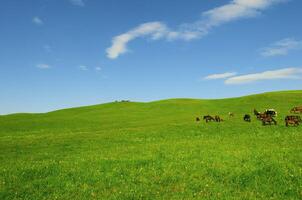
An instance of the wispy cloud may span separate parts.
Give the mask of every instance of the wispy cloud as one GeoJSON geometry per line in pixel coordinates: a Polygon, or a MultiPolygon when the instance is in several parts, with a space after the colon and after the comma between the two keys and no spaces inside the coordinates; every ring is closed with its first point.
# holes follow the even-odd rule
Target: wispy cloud
{"type": "Polygon", "coordinates": [[[36,17],[33,18],[32,21],[34,24],[39,25],[43,25],[44,23],[42,19],[36,16],[36,17]]]}
{"type": "Polygon", "coordinates": [[[163,35],[168,31],[166,26],[160,22],[149,22],[151,23],[146,23],[142,24],[126,33],[117,36],[113,38],[112,45],[111,47],[107,49],[107,57],[111,59],[115,59],[116,58],[121,54],[125,53],[127,50],[127,46],[126,48],[127,43],[136,38],[139,37],[150,35],[153,39],[157,39],[164,36],[163,35]]]}
{"type": "Polygon", "coordinates": [[[96,72],[97,71],[101,71],[103,69],[100,67],[95,67],[96,72]]]}
{"type": "Polygon", "coordinates": [[[88,67],[84,65],[80,65],[82,66],[79,66],[79,69],[83,71],[87,71],[88,69],[88,67]]]}
{"type": "Polygon", "coordinates": [[[268,47],[262,49],[261,54],[261,55],[266,57],[277,56],[282,56],[286,55],[292,50],[302,49],[302,41],[297,40],[293,38],[286,38],[272,44],[268,47]]]}
{"type": "Polygon", "coordinates": [[[188,41],[194,39],[201,38],[208,34],[213,28],[226,23],[244,18],[249,18],[257,16],[261,14],[263,10],[274,4],[284,1],[285,0],[231,0],[228,4],[203,12],[201,19],[194,22],[180,25],[176,30],[173,30],[165,24],[161,22],[150,22],[141,24],[134,28],[124,33],[114,37],[112,40],[112,45],[106,50],[108,58],[115,59],[122,54],[127,53],[127,44],[131,41],[137,38],[142,37],[148,37],[154,40],[161,39],[165,39],[169,41],[179,39],[188,41]]]}
{"type": "Polygon", "coordinates": [[[76,6],[85,6],[84,0],[69,0],[71,4],[75,5],[76,6]]]}
{"type": "Polygon", "coordinates": [[[225,79],[225,84],[244,84],[259,81],[264,80],[283,79],[295,79],[302,78],[302,68],[284,68],[282,69],[274,70],[270,71],[266,71],[258,73],[236,76],[229,78],[226,81],[225,79]]]}
{"type": "Polygon", "coordinates": [[[52,67],[50,65],[41,63],[42,64],[37,64],[36,67],[40,69],[49,69],[52,67]]]}
{"type": "Polygon", "coordinates": [[[225,72],[227,73],[216,74],[212,74],[205,77],[203,78],[206,80],[222,79],[228,78],[236,75],[238,73],[234,72],[225,72]]]}

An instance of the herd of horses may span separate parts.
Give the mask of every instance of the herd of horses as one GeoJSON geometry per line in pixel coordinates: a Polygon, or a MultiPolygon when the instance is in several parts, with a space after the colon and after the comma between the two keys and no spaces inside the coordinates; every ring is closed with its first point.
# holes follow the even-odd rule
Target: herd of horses
{"type": "MultiPolygon", "coordinates": [[[[277,112],[273,109],[267,109],[263,112],[258,112],[255,108],[254,110],[254,114],[258,120],[262,121],[262,125],[277,125],[277,121],[275,119],[276,115],[277,117],[277,112]]],[[[287,126],[291,125],[293,126],[297,126],[301,123],[302,123],[301,117],[298,115],[287,115],[285,118],[285,125],[287,126]]],[[[214,116],[206,115],[204,116],[203,117],[203,121],[204,119],[206,123],[211,122],[222,122],[224,121],[220,116],[216,115],[214,116]]],[[[290,113],[298,114],[302,114],[302,106],[298,106],[300,107],[295,107],[290,110],[290,113]]],[[[243,120],[246,122],[251,122],[251,117],[248,113],[243,116],[243,120]]],[[[229,117],[234,117],[234,113],[230,112],[229,113],[229,117]]],[[[197,122],[201,121],[201,118],[197,117],[196,118],[197,122]]]]}

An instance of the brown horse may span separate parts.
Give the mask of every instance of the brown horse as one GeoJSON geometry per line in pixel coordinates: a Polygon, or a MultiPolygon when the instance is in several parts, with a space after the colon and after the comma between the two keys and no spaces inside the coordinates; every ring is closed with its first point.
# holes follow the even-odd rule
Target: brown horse
{"type": "Polygon", "coordinates": [[[277,125],[277,121],[271,116],[267,115],[265,116],[267,117],[261,118],[262,124],[263,125],[271,125],[272,124],[277,125]]]}
{"type": "Polygon", "coordinates": [[[261,120],[268,117],[272,117],[264,113],[260,113],[257,115],[257,119],[261,120]]]}
{"type": "Polygon", "coordinates": [[[285,121],[286,126],[292,125],[297,126],[302,122],[301,117],[299,116],[286,116],[285,121]]]}
{"type": "Polygon", "coordinates": [[[277,115],[277,112],[271,109],[272,110],[267,110],[263,113],[259,112],[255,109],[254,110],[254,114],[256,115],[257,119],[262,120],[264,118],[269,117],[267,116],[274,117],[277,115]]]}
{"type": "Polygon", "coordinates": [[[300,107],[295,107],[290,110],[291,113],[302,113],[302,106],[298,106],[300,107]]]}

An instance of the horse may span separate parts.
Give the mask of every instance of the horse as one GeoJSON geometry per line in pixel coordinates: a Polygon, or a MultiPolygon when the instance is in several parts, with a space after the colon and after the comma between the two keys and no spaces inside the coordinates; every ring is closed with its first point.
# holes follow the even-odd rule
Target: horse
{"type": "Polygon", "coordinates": [[[301,123],[299,122],[302,122],[301,117],[299,116],[286,116],[285,118],[285,122],[286,126],[292,125],[297,126],[301,123]]]}
{"type": "Polygon", "coordinates": [[[230,112],[228,113],[229,117],[234,117],[234,113],[230,112]]]}
{"type": "Polygon", "coordinates": [[[197,121],[195,122],[197,122],[201,121],[200,120],[199,116],[198,118],[197,116],[195,120],[197,121]]]}
{"type": "Polygon", "coordinates": [[[273,109],[266,109],[264,113],[273,117],[276,117],[277,116],[277,112],[273,109]]]}
{"type": "Polygon", "coordinates": [[[298,106],[300,107],[295,107],[290,110],[291,113],[302,113],[302,106],[298,106]]]}
{"type": "Polygon", "coordinates": [[[207,123],[210,121],[214,121],[216,120],[212,117],[213,116],[207,115],[203,117],[203,120],[206,120],[206,124],[207,123]]]}
{"type": "Polygon", "coordinates": [[[261,120],[267,117],[271,117],[271,116],[264,113],[258,113],[257,118],[257,119],[261,120]]]}
{"type": "Polygon", "coordinates": [[[243,118],[245,120],[243,121],[250,122],[251,122],[251,118],[249,114],[245,114],[243,118]]]}
{"type": "Polygon", "coordinates": [[[267,115],[269,114],[258,112],[255,108],[254,111],[255,116],[256,114],[257,119],[261,120],[262,119],[270,115],[267,115]]]}
{"type": "Polygon", "coordinates": [[[260,119],[262,120],[262,124],[263,126],[269,124],[267,125],[271,125],[273,123],[275,125],[277,125],[277,122],[272,116],[266,115],[266,117],[260,119]]]}
{"type": "Polygon", "coordinates": [[[221,119],[217,114],[215,117],[215,121],[218,122],[220,122],[224,120],[222,119],[221,119]]]}

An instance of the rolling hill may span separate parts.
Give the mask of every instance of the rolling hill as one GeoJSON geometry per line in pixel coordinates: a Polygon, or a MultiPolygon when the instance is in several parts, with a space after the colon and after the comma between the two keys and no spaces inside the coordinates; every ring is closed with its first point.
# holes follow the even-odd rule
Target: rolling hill
{"type": "Polygon", "coordinates": [[[284,118],[292,107],[302,104],[302,90],[267,93],[236,98],[209,100],[187,99],[171,99],[146,103],[132,102],[116,102],[84,107],[74,108],[39,114],[16,114],[0,116],[0,199],[194,199],[302,199],[302,127],[285,127],[284,118]],[[271,107],[278,111],[278,126],[264,126],[252,115],[252,123],[247,123],[242,120],[244,114],[252,114],[254,108],[260,111],[271,107]],[[207,114],[220,116],[226,121],[219,123],[195,122],[195,117],[207,114]],[[232,112],[236,115],[230,119],[227,112],[232,112]]]}

